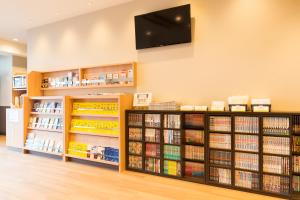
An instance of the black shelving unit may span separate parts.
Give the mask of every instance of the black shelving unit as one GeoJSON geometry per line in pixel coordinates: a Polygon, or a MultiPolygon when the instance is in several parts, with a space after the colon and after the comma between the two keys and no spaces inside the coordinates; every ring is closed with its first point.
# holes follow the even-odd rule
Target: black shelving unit
{"type": "Polygon", "coordinates": [[[243,191],[250,192],[289,199],[300,199],[300,113],[291,113],[279,112],[265,113],[243,112],[213,112],[209,111],[205,112],[195,111],[164,111],[142,110],[126,110],[126,170],[135,171],[155,175],[200,183],[243,191]],[[147,142],[145,139],[145,133],[147,128],[145,124],[145,116],[149,114],[159,114],[160,126],[155,128],[160,132],[160,142],[147,142]],[[174,159],[164,157],[165,144],[180,148],[180,155],[175,162],[180,163],[180,173],[174,174],[164,174],[164,161],[171,161],[173,167],[174,159]],[[160,168],[159,172],[147,171],[145,163],[147,158],[146,153],[146,143],[159,145],[160,154],[158,158],[160,161],[160,168]],[[129,151],[129,142],[142,142],[142,149],[140,168],[135,168],[129,161],[131,156],[136,156],[129,151]],[[289,148],[284,153],[280,152],[266,151],[266,141],[269,137],[274,138],[274,141],[286,140],[287,144],[282,145],[289,148]],[[210,145],[210,139],[214,134],[218,134],[221,138],[226,135],[230,135],[230,148],[222,148],[210,145]],[[230,121],[229,130],[214,130],[211,126],[211,118],[216,117],[227,117],[230,121]],[[164,130],[171,130],[180,132],[180,142],[173,144],[166,144],[164,137],[164,130]],[[267,169],[267,161],[271,158],[283,162],[288,167],[283,174],[278,164],[278,169],[267,169]],[[165,120],[167,115],[175,115],[179,116],[180,122],[180,126],[176,127],[165,127],[165,120]],[[203,147],[204,153],[203,159],[198,159],[190,155],[186,158],[188,147],[197,150],[203,147]],[[204,133],[204,140],[201,142],[189,141],[189,131],[196,131],[200,134],[204,133]],[[142,134],[140,141],[129,137],[129,132],[131,128],[139,128],[142,134]],[[220,152],[225,158],[225,154],[230,155],[227,160],[223,158],[223,164],[216,159],[214,163],[211,159],[211,155],[220,152]],[[188,123],[189,115],[196,115],[203,118],[203,121],[197,125],[188,123]],[[276,126],[270,128],[271,132],[265,131],[271,127],[266,127],[265,119],[270,119],[278,123],[283,123],[284,127],[276,126]],[[140,115],[142,122],[135,124],[129,123],[130,115],[140,115]],[[280,186],[278,190],[274,189],[272,185],[268,185],[268,180],[277,181],[286,186],[280,186]],[[243,127],[243,120],[250,120],[251,123],[244,125],[251,129],[251,132],[243,127]],[[252,143],[245,143],[245,145],[237,145],[250,138],[252,143]],[[219,172],[215,169],[220,169],[221,178],[217,176],[210,176],[219,172]],[[224,176],[230,174],[231,180],[227,182],[224,176]],[[239,163],[239,158],[245,159],[243,164],[239,163]],[[244,182],[239,179],[247,177],[244,182]],[[295,150],[295,143],[297,143],[298,149],[295,150]],[[298,168],[294,168],[296,160],[298,168]],[[244,165],[247,161],[249,165],[244,165]],[[256,166],[252,164],[258,162],[256,166]],[[191,166],[195,167],[195,172],[191,166]]]}

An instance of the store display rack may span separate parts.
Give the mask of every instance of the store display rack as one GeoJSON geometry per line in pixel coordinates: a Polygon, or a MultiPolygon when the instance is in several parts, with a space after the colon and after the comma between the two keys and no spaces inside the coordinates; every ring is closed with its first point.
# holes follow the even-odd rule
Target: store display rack
{"type": "Polygon", "coordinates": [[[73,159],[105,164],[117,168],[120,172],[125,169],[125,109],[131,108],[132,102],[132,95],[120,94],[112,94],[108,95],[93,95],[71,96],[46,96],[24,97],[24,127],[26,127],[24,135],[24,153],[33,152],[43,153],[60,157],[66,161],[73,159]]]}
{"type": "Polygon", "coordinates": [[[132,110],[126,110],[126,170],[173,178],[233,189],[261,194],[289,199],[297,199],[300,195],[300,114],[279,112],[265,113],[243,112],[220,112],[176,111],[132,110]]]}

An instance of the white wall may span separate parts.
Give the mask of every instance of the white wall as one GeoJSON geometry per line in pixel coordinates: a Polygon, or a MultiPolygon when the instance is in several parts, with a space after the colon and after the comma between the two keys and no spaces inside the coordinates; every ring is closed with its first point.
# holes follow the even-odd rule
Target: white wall
{"type": "Polygon", "coordinates": [[[0,54],[6,54],[13,55],[17,56],[26,57],[27,53],[27,45],[22,43],[0,39],[0,54]]]}
{"type": "Polygon", "coordinates": [[[0,54],[0,106],[10,106],[12,97],[12,85],[11,81],[12,75],[12,56],[1,56],[0,54]]]}
{"type": "Polygon", "coordinates": [[[78,66],[92,65],[131,61],[138,61],[138,91],[152,91],[156,100],[175,100],[183,103],[208,104],[213,100],[226,100],[229,95],[247,94],[253,97],[268,97],[272,99],[274,110],[295,110],[300,111],[300,94],[299,90],[300,82],[300,58],[299,54],[300,50],[300,1],[290,0],[157,0],[153,1],[145,0],[136,0],[130,3],[48,25],[30,30],[28,44],[28,64],[29,70],[45,71],[78,66]],[[133,16],[191,2],[193,22],[193,43],[136,51],[135,46],[134,25],[133,16]]]}

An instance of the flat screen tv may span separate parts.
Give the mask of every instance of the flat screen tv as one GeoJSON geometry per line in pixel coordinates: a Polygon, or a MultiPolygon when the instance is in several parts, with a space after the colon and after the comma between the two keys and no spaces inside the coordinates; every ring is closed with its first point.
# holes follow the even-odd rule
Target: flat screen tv
{"type": "Polygon", "coordinates": [[[141,15],[135,16],[135,25],[136,45],[136,49],[143,49],[147,48],[164,46],[183,43],[187,43],[191,42],[191,23],[190,8],[190,4],[163,10],[141,15]]]}

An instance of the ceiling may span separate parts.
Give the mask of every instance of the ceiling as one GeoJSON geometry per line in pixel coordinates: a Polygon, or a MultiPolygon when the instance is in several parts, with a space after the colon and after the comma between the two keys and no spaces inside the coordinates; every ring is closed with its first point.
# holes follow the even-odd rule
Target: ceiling
{"type": "Polygon", "coordinates": [[[0,11],[1,15],[0,20],[0,38],[11,40],[15,39],[20,42],[26,43],[26,31],[31,28],[62,20],[65,19],[84,14],[98,10],[128,2],[133,0],[0,0],[0,11]]]}

